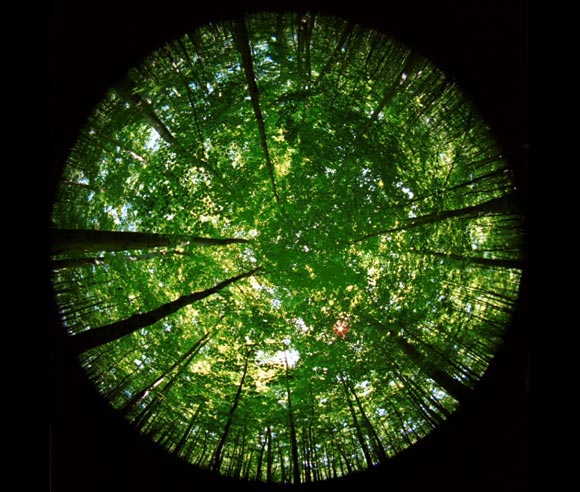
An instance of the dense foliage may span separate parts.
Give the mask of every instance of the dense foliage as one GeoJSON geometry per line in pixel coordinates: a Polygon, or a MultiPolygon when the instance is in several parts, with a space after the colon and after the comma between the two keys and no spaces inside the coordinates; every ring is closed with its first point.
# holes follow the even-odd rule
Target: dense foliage
{"type": "Polygon", "coordinates": [[[229,476],[268,481],[297,483],[335,477],[382,462],[427,434],[467,398],[488,365],[508,323],[520,282],[520,221],[510,172],[490,131],[456,86],[428,61],[381,34],[340,20],[308,14],[265,14],[207,26],[171,42],[147,58],[110,91],[91,117],[67,161],[53,215],[53,286],[70,342],[99,391],[138,428],[184,460],[229,476]]]}

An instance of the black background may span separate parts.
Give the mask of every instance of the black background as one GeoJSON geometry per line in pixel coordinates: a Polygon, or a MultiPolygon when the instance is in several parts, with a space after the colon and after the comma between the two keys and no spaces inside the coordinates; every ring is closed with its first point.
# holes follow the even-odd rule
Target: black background
{"type": "MultiPolygon", "coordinates": [[[[61,0],[53,2],[48,24],[50,172],[47,177],[46,224],[56,182],[68,152],[88,114],[105,93],[132,66],[164,42],[212,19],[226,18],[245,11],[302,6],[347,18],[387,33],[421,53],[455,79],[493,129],[515,171],[522,209],[528,214],[527,147],[527,4],[524,0],[375,2],[362,0],[340,6],[308,1],[241,1],[232,6],[218,2],[199,3],[164,0],[153,2],[126,0],[91,2],[61,0]]],[[[360,487],[370,490],[518,491],[528,489],[527,426],[529,359],[527,324],[527,297],[528,275],[526,270],[517,312],[503,347],[470,401],[434,433],[381,468],[310,488],[314,490],[340,490],[339,483],[349,488],[360,487]]],[[[270,490],[267,486],[234,483],[207,474],[171,458],[146,439],[136,434],[97,394],[62,346],[64,335],[50,301],[49,421],[50,427],[49,480],[52,491],[201,491],[223,485],[242,490],[270,490]]],[[[47,265],[46,288],[51,299],[47,265]]]]}

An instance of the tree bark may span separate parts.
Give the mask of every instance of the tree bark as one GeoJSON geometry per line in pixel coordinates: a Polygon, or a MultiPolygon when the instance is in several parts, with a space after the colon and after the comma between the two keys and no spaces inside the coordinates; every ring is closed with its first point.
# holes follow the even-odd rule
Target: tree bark
{"type": "Polygon", "coordinates": [[[260,449],[259,455],[258,456],[257,467],[255,477],[256,480],[260,481],[261,479],[262,473],[263,459],[267,444],[268,443],[267,434],[264,436],[264,440],[260,449]]]}
{"type": "Polygon", "coordinates": [[[98,257],[96,258],[85,258],[67,259],[51,260],[50,266],[52,270],[59,270],[69,268],[84,267],[86,266],[97,265],[105,259],[102,257],[98,257]]]}
{"type": "Polygon", "coordinates": [[[264,120],[259,101],[259,92],[254,71],[251,51],[248,34],[244,19],[233,20],[233,33],[235,41],[242,59],[242,63],[253,109],[259,130],[261,147],[264,153],[274,196],[278,204],[280,204],[280,198],[277,189],[273,164],[271,160],[267,143],[264,120]]]}
{"type": "Polygon", "coordinates": [[[355,428],[356,436],[363,453],[366,463],[369,468],[373,466],[372,458],[363,434],[355,411],[351,401],[347,384],[342,376],[340,379],[343,385],[345,395],[347,402],[355,428]]]}
{"type": "Polygon", "coordinates": [[[516,206],[514,201],[514,197],[510,194],[500,198],[496,198],[480,204],[466,207],[461,209],[447,210],[425,215],[410,219],[406,224],[392,228],[368,234],[357,239],[350,241],[348,244],[352,245],[370,238],[380,236],[386,234],[410,229],[414,227],[430,224],[445,220],[450,218],[470,216],[475,217],[479,217],[492,214],[507,214],[516,212],[516,206]]]}
{"type": "Polygon", "coordinates": [[[138,110],[152,127],[153,127],[163,140],[170,144],[175,143],[175,138],[166,126],[157,115],[149,103],[140,96],[134,93],[136,87],[132,80],[126,79],[123,83],[116,87],[116,91],[118,95],[138,110]]]}
{"type": "Polygon", "coordinates": [[[398,336],[396,338],[397,344],[404,354],[408,356],[425,374],[443,388],[454,398],[460,402],[464,402],[470,398],[470,390],[460,382],[449,376],[448,374],[433,366],[427,358],[422,354],[415,347],[402,337],[398,336]]]}
{"type": "Polygon", "coordinates": [[[223,449],[227,440],[230,429],[233,422],[234,415],[238,407],[247,373],[250,351],[247,352],[242,375],[233,403],[229,411],[229,415],[223,432],[213,457],[212,462],[211,469],[216,472],[219,472],[221,464],[223,449]]]}
{"type": "Polygon", "coordinates": [[[437,257],[438,258],[451,259],[455,261],[469,263],[486,267],[498,267],[515,269],[519,269],[523,268],[523,262],[519,260],[503,259],[493,259],[487,258],[466,256],[450,253],[445,253],[428,250],[414,250],[415,253],[437,257]]]}
{"type": "Polygon", "coordinates": [[[134,394],[123,406],[120,410],[122,414],[128,414],[134,406],[163,381],[176,368],[183,363],[183,367],[187,367],[192,359],[209,340],[210,332],[207,332],[206,334],[193,344],[191,348],[185,353],[165,371],[152,382],[140,391],[134,394]]]}
{"type": "Polygon", "coordinates": [[[305,90],[307,90],[311,82],[311,39],[315,21],[315,15],[308,15],[305,11],[298,14],[298,22],[299,24],[297,32],[298,41],[297,54],[297,58],[299,66],[299,71],[304,82],[305,90]]]}
{"type": "Polygon", "coordinates": [[[273,456],[272,433],[271,428],[272,427],[268,426],[267,431],[267,458],[266,475],[266,479],[267,483],[271,483],[273,480],[273,456]]]}
{"type": "Polygon", "coordinates": [[[371,115],[365,126],[365,129],[369,127],[378,117],[380,113],[391,101],[399,89],[404,86],[408,78],[409,72],[417,62],[419,60],[418,56],[411,52],[407,58],[403,67],[399,73],[396,81],[385,94],[371,115]],[[403,79],[403,74],[407,74],[407,78],[403,79]]]}
{"type": "Polygon", "coordinates": [[[125,336],[145,327],[152,325],[158,321],[197,301],[213,295],[229,285],[243,279],[252,276],[262,268],[257,268],[246,273],[235,276],[223,281],[208,289],[183,296],[148,312],[136,314],[128,318],[99,328],[91,329],[74,336],[69,339],[69,347],[72,352],[78,354],[82,353],[95,347],[107,343],[125,336]]]}
{"type": "Polygon", "coordinates": [[[337,55],[341,52],[348,38],[352,32],[354,28],[354,24],[349,21],[345,27],[337,44],[335,48],[317,77],[312,87],[318,86],[325,75],[330,71],[332,67],[336,62],[337,55]]]}
{"type": "Polygon", "coordinates": [[[295,420],[292,403],[291,391],[289,381],[289,371],[287,358],[284,352],[285,360],[285,365],[286,379],[285,377],[287,396],[289,424],[290,428],[291,444],[292,465],[293,479],[293,484],[300,484],[301,480],[300,472],[300,468],[295,420]]]}
{"type": "Polygon", "coordinates": [[[67,254],[91,252],[120,251],[172,246],[183,244],[196,244],[205,246],[224,245],[235,243],[247,243],[249,240],[238,238],[210,238],[194,236],[183,236],[167,234],[91,230],[75,229],[54,229],[50,231],[51,247],[51,254],[67,254]]]}
{"type": "Polygon", "coordinates": [[[375,449],[380,462],[384,462],[388,459],[383,445],[373,425],[370,421],[354,388],[349,384],[348,388],[354,397],[357,405],[365,423],[366,427],[373,437],[375,442],[375,449]]]}

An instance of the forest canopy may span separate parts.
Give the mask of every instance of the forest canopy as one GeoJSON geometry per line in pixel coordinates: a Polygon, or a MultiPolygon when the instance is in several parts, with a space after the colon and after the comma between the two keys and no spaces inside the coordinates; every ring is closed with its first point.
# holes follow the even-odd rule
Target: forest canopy
{"type": "Polygon", "coordinates": [[[175,39],[147,57],[108,92],[89,118],[66,162],[52,214],[51,265],[54,294],[70,348],[103,397],[133,425],[172,454],[195,465],[233,478],[294,484],[333,478],[382,463],[428,434],[468,399],[499,347],[517,301],[522,265],[522,221],[512,175],[492,132],[457,86],[429,61],[381,33],[340,19],[307,13],[260,14],[207,25],[175,39]]]}

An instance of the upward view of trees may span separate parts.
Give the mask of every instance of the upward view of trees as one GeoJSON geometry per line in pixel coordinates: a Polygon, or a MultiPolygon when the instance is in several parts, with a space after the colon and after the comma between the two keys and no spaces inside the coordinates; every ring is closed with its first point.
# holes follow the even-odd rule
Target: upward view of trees
{"type": "Polygon", "coordinates": [[[309,13],[263,14],[205,26],[168,43],[131,70],[100,102],[70,153],[52,213],[52,284],[69,345],[101,394],[139,430],[178,457],[214,472],[241,479],[297,484],[333,478],[380,464],[425,436],[465,402],[490,363],[509,322],[518,293],[523,258],[521,252],[522,221],[511,173],[488,127],[450,79],[420,55],[377,32],[341,20],[309,13]]]}

